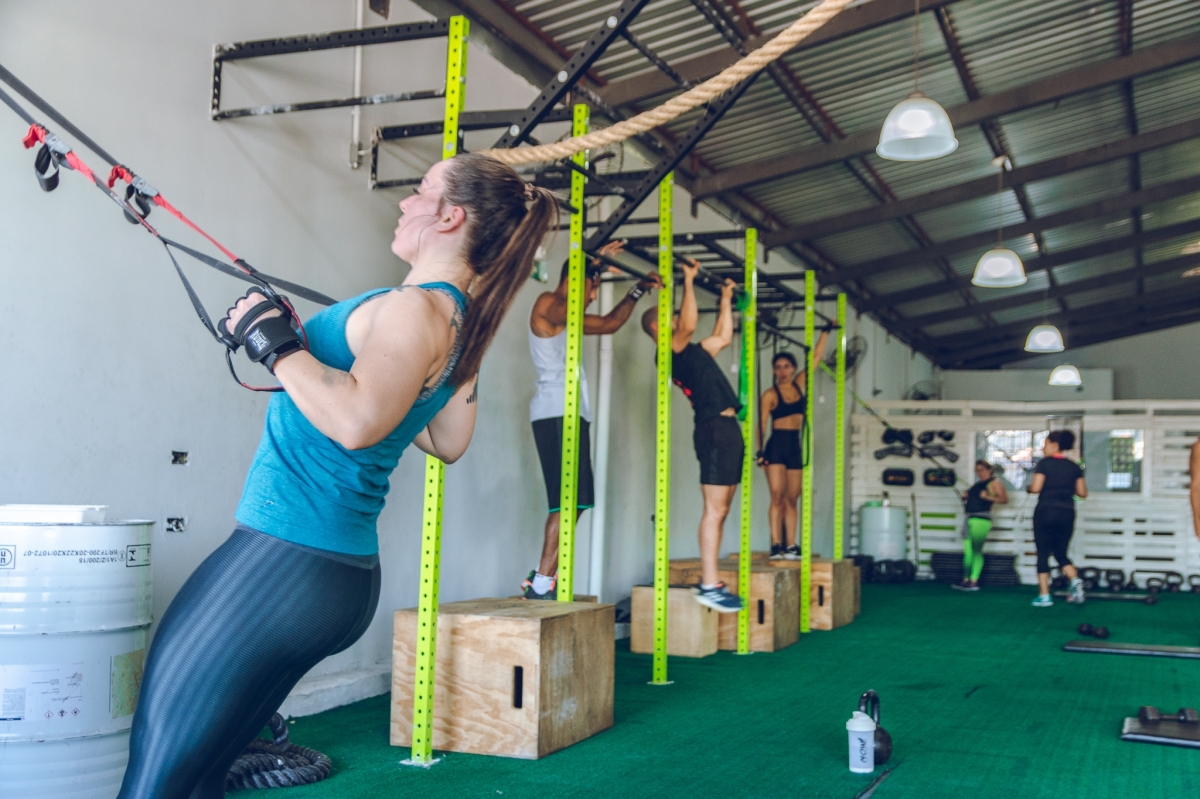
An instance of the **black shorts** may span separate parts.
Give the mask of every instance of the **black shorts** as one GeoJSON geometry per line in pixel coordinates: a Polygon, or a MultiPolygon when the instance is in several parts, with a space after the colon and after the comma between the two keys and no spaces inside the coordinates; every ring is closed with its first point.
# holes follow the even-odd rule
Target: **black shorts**
{"type": "Polygon", "coordinates": [[[1050,573],[1049,558],[1053,554],[1059,568],[1072,564],[1066,553],[1073,533],[1075,517],[1074,506],[1044,506],[1039,503],[1035,510],[1032,518],[1035,544],[1037,552],[1037,573],[1050,573]]]}
{"type": "Polygon", "coordinates": [[[704,485],[736,485],[741,482],[744,452],[744,444],[740,424],[735,417],[719,416],[706,422],[697,423],[693,437],[696,454],[700,464],[700,482],[704,485]]]}
{"type": "MultiPolygon", "coordinates": [[[[549,512],[556,512],[560,510],[563,416],[532,421],[532,427],[545,482],[549,512]]],[[[576,503],[578,509],[592,508],[594,504],[593,474],[590,453],[589,423],[581,418],[579,422],[579,443],[578,450],[579,462],[576,503]]]]}
{"type": "Polygon", "coordinates": [[[803,468],[802,454],[799,430],[785,430],[773,430],[764,448],[763,455],[768,464],[777,464],[784,465],[789,470],[799,470],[803,468]]]}

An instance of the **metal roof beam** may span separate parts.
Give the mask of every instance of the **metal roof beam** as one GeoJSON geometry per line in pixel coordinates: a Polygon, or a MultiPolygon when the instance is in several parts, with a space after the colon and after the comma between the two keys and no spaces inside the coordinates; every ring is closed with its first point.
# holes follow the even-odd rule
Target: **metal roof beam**
{"type": "MultiPolygon", "coordinates": [[[[1172,237],[1200,231],[1200,220],[1193,220],[1121,238],[1107,240],[1030,259],[1025,262],[1026,273],[1031,274],[1046,268],[1052,268],[1136,246],[1162,241],[1172,237]]],[[[887,295],[879,295],[866,304],[873,306],[895,308],[906,303],[914,302],[947,293],[952,290],[941,283],[925,285],[887,295]]],[[[961,275],[956,283],[963,286],[970,286],[971,275],[961,275]]]]}
{"type": "MultiPolygon", "coordinates": [[[[1144,318],[1127,321],[1108,329],[1093,330],[1092,332],[1073,336],[1072,350],[1113,340],[1193,323],[1200,321],[1200,310],[1193,304],[1181,306],[1178,310],[1165,315],[1156,314],[1153,319],[1144,318]]],[[[965,363],[955,368],[988,368],[1038,357],[1045,353],[1029,353],[1020,349],[965,363]]]]}
{"type": "MultiPolygon", "coordinates": [[[[1150,205],[1200,191],[1200,174],[1152,187],[1133,193],[1096,201],[1005,228],[1006,238],[1017,238],[1037,232],[1102,218],[1138,207],[1150,205]]],[[[825,278],[826,282],[837,284],[843,281],[860,279],[879,273],[932,261],[937,258],[965,251],[990,247],[995,241],[995,231],[988,230],[932,245],[931,247],[898,253],[829,272],[825,278]]],[[[910,298],[901,298],[906,292],[880,297],[882,304],[906,302],[939,293],[916,295],[910,298]]],[[[919,287],[924,291],[930,287],[919,287]]]]}
{"type": "MultiPolygon", "coordinates": [[[[954,126],[971,125],[1033,107],[1200,59],[1200,37],[1190,37],[1184,40],[1136,52],[1132,55],[1082,67],[947,109],[954,126]]],[[[699,199],[785,177],[874,152],[878,139],[878,130],[865,130],[835,142],[806,148],[790,155],[737,165],[697,180],[693,195],[699,199]]]]}
{"type": "MultiPolygon", "coordinates": [[[[1010,309],[1052,298],[1066,298],[1070,295],[1135,281],[1180,269],[1200,265],[1200,253],[1148,264],[1137,264],[1133,267],[1066,283],[1061,283],[1043,291],[1026,291],[981,303],[979,308],[991,312],[1010,309]]],[[[1109,253],[1141,248],[1148,236],[1163,232],[1158,230],[1149,234],[1133,235],[1120,240],[1108,241],[1039,259],[1032,259],[1027,264],[1027,273],[1034,267],[1042,269],[1109,253]],[[1051,264],[1042,263],[1053,259],[1056,263],[1051,264]]],[[[976,315],[977,308],[960,307],[918,316],[904,318],[890,325],[890,331],[901,331],[921,328],[976,315]]],[[[1172,228],[1187,228],[1170,235],[1182,235],[1200,230],[1200,220],[1195,220],[1172,228]]],[[[1155,240],[1161,240],[1170,236],[1159,235],[1155,240]]]]}
{"type": "MultiPolygon", "coordinates": [[[[764,246],[772,248],[798,241],[855,229],[994,195],[997,190],[997,180],[991,176],[983,176],[952,186],[882,205],[829,217],[792,228],[770,232],[763,237],[764,246]]],[[[1127,157],[1133,154],[1156,149],[1200,137],[1200,119],[1193,119],[1157,130],[1128,137],[1121,140],[1017,168],[1003,173],[1001,180],[1004,189],[1059,176],[1127,157]]]]}
{"type": "MultiPolygon", "coordinates": [[[[873,0],[873,2],[846,8],[828,23],[812,33],[791,52],[796,52],[843,38],[903,19],[911,19],[915,4],[909,0],[873,0]]],[[[597,93],[613,106],[627,106],[674,90],[679,87],[668,76],[655,73],[647,73],[612,82],[597,93]]],[[[712,77],[740,59],[740,55],[730,47],[677,62],[672,65],[681,76],[694,84],[712,77]]],[[[920,0],[920,10],[925,11],[952,4],[958,0],[920,0]]],[[[759,36],[746,39],[745,46],[751,52],[773,37],[759,36]]]]}
{"type": "Polygon", "coordinates": [[[1193,288],[1186,293],[1176,286],[1141,295],[1135,301],[1127,297],[1092,304],[1068,311],[1009,323],[974,333],[960,333],[928,339],[925,343],[928,350],[935,353],[939,362],[957,362],[975,358],[985,354],[1002,351],[1016,344],[1022,346],[1027,333],[1033,324],[1045,323],[1075,327],[1094,321],[1114,320],[1129,315],[1138,316],[1147,313],[1142,306],[1155,307],[1155,315],[1179,304],[1196,304],[1200,299],[1200,281],[1196,281],[1193,288]]]}

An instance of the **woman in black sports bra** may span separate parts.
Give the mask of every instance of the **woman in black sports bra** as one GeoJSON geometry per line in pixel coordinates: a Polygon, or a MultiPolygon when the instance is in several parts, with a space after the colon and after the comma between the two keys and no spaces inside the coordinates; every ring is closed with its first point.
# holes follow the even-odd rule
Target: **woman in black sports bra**
{"type": "MultiPolygon", "coordinates": [[[[776,354],[773,360],[773,385],[761,394],[758,430],[758,464],[765,470],[770,490],[769,520],[771,533],[771,559],[799,560],[801,552],[796,543],[799,498],[801,493],[803,470],[801,435],[806,407],[807,371],[798,371],[797,359],[789,352],[783,351],[776,354]],[[769,416],[771,420],[771,435],[763,446],[763,421],[769,416]]],[[[814,349],[815,359],[822,358],[828,335],[826,330],[820,336],[814,349]]]]}

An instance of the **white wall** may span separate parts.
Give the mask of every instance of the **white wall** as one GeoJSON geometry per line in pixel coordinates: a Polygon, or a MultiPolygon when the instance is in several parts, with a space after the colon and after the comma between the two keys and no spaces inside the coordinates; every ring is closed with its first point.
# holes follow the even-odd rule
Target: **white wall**
{"type": "MultiPolygon", "coordinates": [[[[219,348],[198,323],[161,247],[75,174],[64,174],[58,192],[43,194],[32,177],[32,155],[19,147],[24,124],[0,110],[0,394],[0,502],[103,503],[114,517],[154,519],[155,616],[162,613],[190,571],[228,536],[245,474],[260,435],[266,396],[243,391],[228,378],[219,348]],[[185,533],[164,534],[164,516],[187,516],[185,533]],[[171,450],[189,451],[188,466],[170,466],[171,450]]],[[[171,201],[260,269],[341,297],[401,281],[407,269],[388,252],[402,190],[370,192],[365,172],[348,169],[349,111],[344,109],[214,123],[207,117],[213,43],[353,27],[353,0],[199,4],[122,0],[101,4],[72,0],[56,4],[0,3],[0,51],[3,63],[113,153],[157,186],[171,201]]],[[[447,472],[441,595],[445,601],[512,594],[539,554],[546,499],[527,412],[534,376],[526,344],[526,315],[543,286],[531,281],[518,299],[482,369],[478,427],[469,453],[447,472]]],[[[617,600],[652,573],[654,347],[635,322],[616,334],[606,600],[617,600]]],[[[422,458],[410,452],[399,464],[378,530],[385,583],[375,622],[360,643],[320,664],[289,703],[295,713],[386,690],[392,610],[416,604],[422,458]]],[[[224,72],[224,107],[349,96],[353,54],[348,49],[229,64],[224,72]]],[[[366,48],[363,90],[366,94],[441,86],[445,43],[435,40],[366,48]]],[[[692,456],[690,407],[675,393],[672,547],[677,556],[695,553],[699,507],[697,466],[692,456]]],[[[894,398],[931,369],[867,320],[850,320],[871,342],[871,352],[852,385],[864,397],[894,398]]],[[[525,106],[536,91],[473,44],[469,56],[466,108],[474,110],[525,106]]],[[[831,532],[832,383],[818,378],[816,551],[829,554],[831,532]]],[[[437,155],[436,139],[386,147],[383,177],[418,176],[437,155]]],[[[434,101],[363,109],[364,139],[375,125],[439,119],[442,105],[434,101]]],[[[185,265],[210,308],[219,313],[244,291],[244,285],[190,263],[185,265]]],[[[677,192],[677,230],[710,230],[729,225],[704,207],[692,219],[686,192],[677,192]]],[[[766,545],[766,488],[760,474],[756,489],[756,546],[766,545]]],[[[151,218],[165,234],[208,248],[159,210],[151,218]]],[[[580,586],[588,572],[587,514],[577,546],[580,586]]],[[[390,22],[428,18],[414,6],[396,1],[390,22]]],[[[554,274],[565,252],[566,235],[557,236],[549,260],[554,274]]],[[[727,530],[726,551],[736,545],[736,506],[727,530]]],[[[490,132],[468,136],[471,150],[487,144],[490,132]]],[[[585,350],[595,391],[595,342],[585,350]]],[[[98,156],[80,152],[98,170],[98,156]]],[[[256,380],[266,373],[243,366],[256,380]]]]}
{"type": "Polygon", "coordinates": [[[1034,365],[1047,369],[1065,360],[1081,368],[1088,367],[1112,368],[1113,374],[1113,399],[1200,399],[1200,360],[1197,356],[1197,346],[1200,342],[1200,323],[1167,329],[1074,349],[1055,356],[1040,356],[1013,365],[1020,368],[1029,368],[1034,365]]]}
{"type": "MultiPolygon", "coordinates": [[[[939,378],[942,389],[941,398],[947,400],[1053,401],[1113,400],[1113,370],[1106,368],[1080,369],[1082,386],[1050,386],[1048,382],[1052,368],[1068,360],[1060,355],[1051,366],[1036,369],[1022,368],[995,370],[956,370],[940,371],[939,378]]],[[[1022,366],[1029,362],[1020,362],[1022,366]]]]}

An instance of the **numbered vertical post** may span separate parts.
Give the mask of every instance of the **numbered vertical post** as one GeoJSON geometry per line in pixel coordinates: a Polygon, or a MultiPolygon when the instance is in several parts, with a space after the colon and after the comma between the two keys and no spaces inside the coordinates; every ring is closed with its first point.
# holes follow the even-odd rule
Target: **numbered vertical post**
{"type": "Polygon", "coordinates": [[[757,230],[749,227],[745,233],[744,276],[744,292],[742,318],[742,378],[748,381],[747,405],[743,410],[742,428],[744,447],[740,508],[739,592],[744,605],[738,616],[738,632],[737,653],[750,654],[749,638],[751,595],[751,572],[752,490],[755,465],[755,430],[757,403],[755,376],[756,372],[757,336],[756,328],[757,310],[757,230]]]}
{"type": "Polygon", "coordinates": [[[659,184],[659,229],[658,268],[664,285],[659,294],[657,344],[656,413],[655,555],[654,576],[654,648],[652,674],[652,684],[667,684],[667,646],[668,566],[670,482],[671,395],[673,350],[671,345],[674,310],[673,277],[673,173],[668,173],[659,184]]]}
{"type": "MultiPolygon", "coordinates": [[[[417,649],[415,666],[413,727],[411,763],[421,765],[432,764],[433,714],[443,497],[445,464],[437,458],[427,455],[426,462],[419,587],[417,649]]],[[[443,159],[454,157],[457,153],[459,134],[459,120],[463,107],[469,22],[463,15],[450,18],[448,38],[443,144],[442,151],[443,159]]]]}
{"type": "Polygon", "coordinates": [[[815,297],[816,289],[815,272],[808,270],[805,275],[804,322],[806,354],[806,380],[805,434],[802,438],[805,466],[802,481],[802,529],[800,546],[802,550],[800,595],[800,633],[810,632],[811,553],[813,517],[813,455],[812,436],[818,362],[815,358],[814,340],[815,324],[815,297]]]}
{"type": "MultiPolygon", "coordinates": [[[[560,486],[560,520],[557,598],[559,602],[571,602],[574,596],[573,581],[579,463],[579,393],[585,288],[586,280],[583,246],[585,219],[585,177],[577,171],[571,171],[570,203],[576,210],[571,214],[569,230],[568,287],[566,330],[565,400],[564,406],[560,486]]],[[[589,107],[583,103],[573,106],[572,136],[586,135],[589,125],[589,107]]],[[[582,167],[587,168],[587,152],[583,151],[571,157],[573,162],[582,167]]]]}
{"type": "Polygon", "coordinates": [[[844,554],[845,480],[845,402],[846,380],[846,352],[847,348],[846,329],[846,294],[840,293],[837,297],[838,342],[836,368],[836,412],[834,510],[834,559],[840,560],[844,554]]]}

